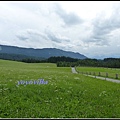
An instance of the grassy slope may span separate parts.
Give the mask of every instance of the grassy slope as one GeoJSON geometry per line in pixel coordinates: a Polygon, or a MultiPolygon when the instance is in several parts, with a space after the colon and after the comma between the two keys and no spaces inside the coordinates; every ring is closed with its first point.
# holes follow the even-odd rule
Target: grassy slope
{"type": "Polygon", "coordinates": [[[111,68],[113,69],[109,68],[105,68],[95,67],[77,67],[77,71],[81,72],[85,72],[86,74],[86,72],[90,73],[90,71],[92,75],[95,71],[96,75],[99,75],[99,71],[101,74],[101,76],[105,77],[106,75],[107,72],[108,74],[109,79],[110,78],[114,78],[114,80],[116,76],[115,76],[117,73],[119,78],[117,79],[120,80],[120,69],[111,68]]]}
{"type": "Polygon", "coordinates": [[[0,97],[0,117],[3,118],[120,118],[120,84],[99,80],[78,74],[71,74],[71,68],[57,68],[55,64],[49,64],[45,63],[39,64],[30,64],[10,61],[0,60],[0,88],[1,92],[0,97]],[[40,78],[44,78],[43,79],[48,81],[48,84],[42,85],[25,85],[27,86],[22,85],[16,86],[18,80],[36,80],[40,78]]]}

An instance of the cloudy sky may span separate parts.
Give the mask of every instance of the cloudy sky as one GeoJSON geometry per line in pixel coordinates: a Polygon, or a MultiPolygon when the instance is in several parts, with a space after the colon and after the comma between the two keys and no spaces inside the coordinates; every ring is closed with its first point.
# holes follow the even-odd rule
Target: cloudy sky
{"type": "Polygon", "coordinates": [[[68,51],[78,52],[88,57],[92,58],[96,58],[115,57],[120,58],[120,1],[95,1],[97,2],[91,1],[68,1],[70,2],[65,1],[51,2],[53,1],[48,2],[48,1],[44,2],[36,1],[27,1],[29,2],[24,1],[8,2],[9,1],[2,2],[0,0],[0,44],[5,45],[9,45],[30,48],[55,48],[62,49],[68,51]]]}

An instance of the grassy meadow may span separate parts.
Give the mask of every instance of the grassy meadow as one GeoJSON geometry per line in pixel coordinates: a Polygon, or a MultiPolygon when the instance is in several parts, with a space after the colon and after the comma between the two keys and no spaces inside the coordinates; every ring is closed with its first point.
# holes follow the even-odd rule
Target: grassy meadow
{"type": "Polygon", "coordinates": [[[0,118],[120,118],[120,84],[115,83],[107,81],[100,80],[93,78],[88,77],[81,74],[73,74],[70,67],[56,67],[56,64],[48,63],[26,63],[4,60],[0,60],[0,118]],[[35,84],[21,85],[17,85],[19,80],[27,80],[27,81],[40,79],[41,78],[48,82],[48,84],[35,84]]]}

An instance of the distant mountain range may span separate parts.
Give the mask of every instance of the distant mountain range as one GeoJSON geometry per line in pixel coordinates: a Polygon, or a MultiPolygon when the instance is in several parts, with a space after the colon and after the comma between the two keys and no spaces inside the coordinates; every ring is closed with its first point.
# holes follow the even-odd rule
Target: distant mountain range
{"type": "Polygon", "coordinates": [[[54,48],[47,48],[39,49],[29,48],[25,48],[14,46],[0,45],[0,54],[5,54],[9,55],[7,54],[11,55],[9,54],[14,55],[12,54],[16,55],[29,56],[40,58],[45,59],[46,59],[53,56],[64,56],[74,58],[80,59],[84,59],[87,58],[87,57],[79,53],[78,53],[67,51],[62,50],[54,48]]]}

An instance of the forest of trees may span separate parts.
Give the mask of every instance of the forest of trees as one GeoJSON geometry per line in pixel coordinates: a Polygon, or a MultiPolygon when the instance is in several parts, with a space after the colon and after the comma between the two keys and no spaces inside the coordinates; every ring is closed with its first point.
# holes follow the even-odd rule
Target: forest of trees
{"type": "Polygon", "coordinates": [[[39,61],[44,60],[44,58],[41,58],[30,56],[19,54],[12,54],[4,53],[0,53],[0,59],[7,60],[19,61],[23,62],[27,62],[31,63],[36,62],[41,62],[39,61]]]}
{"type": "Polygon", "coordinates": [[[82,66],[97,67],[101,67],[116,68],[120,68],[120,58],[106,58],[102,60],[94,59],[87,58],[85,59],[78,59],[62,56],[56,57],[54,56],[47,59],[34,57],[30,56],[22,55],[18,54],[20,55],[14,54],[0,53],[0,59],[11,60],[23,62],[30,63],[56,63],[57,67],[65,67],[78,66],[82,66]]]}
{"type": "Polygon", "coordinates": [[[64,67],[69,66],[67,67],[72,66],[82,66],[97,67],[101,67],[116,68],[120,68],[120,58],[105,58],[104,60],[100,60],[87,58],[88,59],[77,60],[79,61],[73,62],[60,62],[62,61],[58,62],[57,61],[57,66],[60,67],[64,67]]]}

